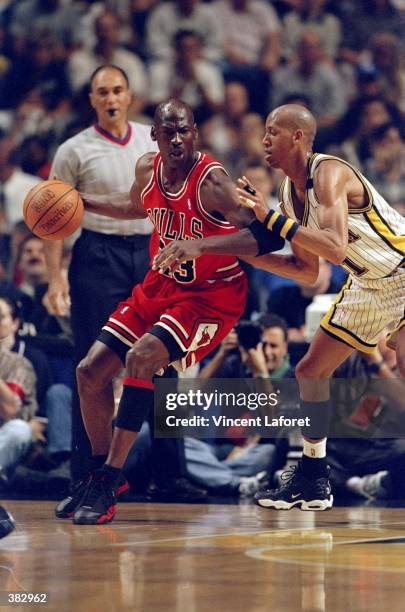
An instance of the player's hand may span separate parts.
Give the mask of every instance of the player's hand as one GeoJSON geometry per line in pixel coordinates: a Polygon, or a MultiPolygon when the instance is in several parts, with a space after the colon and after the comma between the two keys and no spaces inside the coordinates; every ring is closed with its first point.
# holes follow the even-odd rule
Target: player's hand
{"type": "Polygon", "coordinates": [[[263,222],[269,211],[269,206],[262,193],[255,188],[244,175],[242,178],[238,178],[237,182],[238,186],[236,190],[238,194],[238,198],[241,205],[246,207],[252,209],[258,220],[263,222]]]}
{"type": "Polygon", "coordinates": [[[175,272],[179,268],[182,263],[189,260],[193,260],[200,256],[202,253],[200,240],[176,240],[164,247],[155,257],[152,264],[152,269],[155,270],[160,269],[165,270],[169,269],[171,272],[175,272]]]}
{"type": "Polygon", "coordinates": [[[65,316],[69,314],[70,306],[69,287],[66,275],[65,277],[61,271],[60,275],[50,280],[47,291],[43,299],[43,303],[49,314],[57,316],[65,316]]]}

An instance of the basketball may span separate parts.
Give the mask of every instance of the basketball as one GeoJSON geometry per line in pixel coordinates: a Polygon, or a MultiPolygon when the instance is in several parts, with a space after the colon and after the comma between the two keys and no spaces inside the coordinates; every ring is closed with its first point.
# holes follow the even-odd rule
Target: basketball
{"type": "Polygon", "coordinates": [[[84,207],[83,202],[77,190],[69,184],[57,179],[42,181],[29,191],[24,199],[23,210],[24,220],[28,227],[36,236],[48,240],[56,240],[66,238],[79,228],[83,217],[84,207]]]}

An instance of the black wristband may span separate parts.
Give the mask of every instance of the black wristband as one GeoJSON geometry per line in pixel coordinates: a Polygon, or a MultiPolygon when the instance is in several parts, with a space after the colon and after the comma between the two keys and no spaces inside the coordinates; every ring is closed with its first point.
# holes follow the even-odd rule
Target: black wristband
{"type": "Polygon", "coordinates": [[[299,224],[292,219],[272,209],[271,209],[265,218],[263,222],[264,226],[270,231],[290,241],[291,241],[299,227],[299,224]]]}
{"type": "Polygon", "coordinates": [[[271,231],[267,230],[261,222],[256,219],[249,224],[248,228],[256,239],[258,246],[258,253],[255,255],[258,256],[272,252],[277,251],[283,248],[285,243],[284,239],[279,236],[271,231]]]}

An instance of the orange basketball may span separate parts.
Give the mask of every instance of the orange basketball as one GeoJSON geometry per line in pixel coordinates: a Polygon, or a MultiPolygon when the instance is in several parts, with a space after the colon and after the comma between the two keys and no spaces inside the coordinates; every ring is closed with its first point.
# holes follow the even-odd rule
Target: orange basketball
{"type": "Polygon", "coordinates": [[[47,240],[56,240],[68,237],[80,226],[83,217],[84,207],[83,202],[77,190],[70,185],[58,179],[42,181],[29,191],[24,199],[23,211],[25,222],[31,231],[36,235],[47,240]]]}

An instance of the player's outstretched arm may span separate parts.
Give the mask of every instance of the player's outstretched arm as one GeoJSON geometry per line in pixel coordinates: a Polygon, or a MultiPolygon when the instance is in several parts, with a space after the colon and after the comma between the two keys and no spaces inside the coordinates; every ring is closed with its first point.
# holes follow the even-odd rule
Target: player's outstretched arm
{"type": "Polygon", "coordinates": [[[253,211],[264,227],[280,235],[299,247],[324,258],[332,263],[341,264],[346,255],[348,240],[348,204],[347,191],[350,178],[348,168],[339,162],[333,161],[324,161],[318,168],[314,177],[314,187],[317,198],[320,204],[317,209],[317,215],[319,230],[301,226],[278,211],[272,210],[265,211],[263,195],[257,190],[253,193],[246,194],[242,187],[246,179],[239,180],[238,196],[240,204],[253,211]]]}
{"type": "Polygon", "coordinates": [[[142,204],[141,195],[142,191],[149,181],[153,170],[153,161],[156,153],[147,153],[139,158],[135,168],[135,179],[132,185],[130,193],[124,193],[110,194],[93,196],[85,193],[81,194],[85,203],[86,210],[105,216],[117,219],[126,220],[147,218],[147,214],[144,209],[142,204]]]}
{"type": "Polygon", "coordinates": [[[199,240],[185,241],[173,241],[163,249],[156,257],[153,263],[153,269],[170,267],[174,272],[185,260],[194,259],[203,254],[216,254],[254,257],[269,252],[280,250],[284,245],[284,239],[263,228],[251,211],[242,205],[239,201],[235,186],[231,180],[222,170],[218,169],[211,172],[205,179],[201,186],[200,195],[202,205],[206,211],[212,215],[227,220],[231,225],[240,228],[240,232],[234,232],[227,235],[213,236],[199,240]]]}

